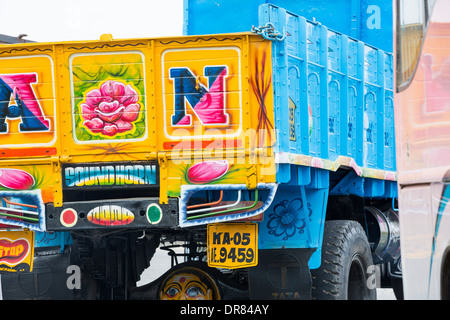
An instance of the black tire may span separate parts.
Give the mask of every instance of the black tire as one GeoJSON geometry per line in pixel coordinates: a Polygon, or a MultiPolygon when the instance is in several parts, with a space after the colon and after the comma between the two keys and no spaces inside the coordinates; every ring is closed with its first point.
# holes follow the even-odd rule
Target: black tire
{"type": "Polygon", "coordinates": [[[318,300],[376,300],[376,289],[369,277],[374,275],[368,274],[368,268],[373,265],[372,255],[366,234],[360,224],[355,221],[343,220],[325,221],[324,235],[322,249],[322,259],[321,267],[317,269],[311,270],[313,283],[312,290],[312,298],[318,300]]]}

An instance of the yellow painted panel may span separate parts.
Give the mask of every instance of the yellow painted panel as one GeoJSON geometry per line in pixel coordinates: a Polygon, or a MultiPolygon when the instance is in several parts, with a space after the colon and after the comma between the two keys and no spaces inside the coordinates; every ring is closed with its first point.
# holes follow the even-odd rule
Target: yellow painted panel
{"type": "Polygon", "coordinates": [[[164,109],[166,113],[164,117],[164,136],[169,139],[193,139],[203,137],[205,129],[215,128],[219,135],[237,136],[242,129],[241,64],[241,49],[235,46],[225,47],[209,47],[167,49],[162,53],[161,60],[164,109]],[[190,134],[186,135],[184,131],[179,128],[187,128],[190,134]]]}
{"type": "Polygon", "coordinates": [[[72,104],[72,123],[74,130],[73,138],[77,144],[109,141],[119,142],[117,141],[130,142],[145,139],[146,135],[146,117],[144,59],[144,55],[138,52],[108,53],[95,53],[82,53],[72,55],[70,59],[72,104]]]}
{"type": "Polygon", "coordinates": [[[3,148],[13,148],[44,147],[54,146],[57,136],[56,130],[58,118],[56,113],[53,62],[51,57],[47,55],[33,55],[29,56],[0,57],[0,114],[6,114],[6,118],[0,120],[0,143],[3,148]]]}
{"type": "MultiPolygon", "coordinates": [[[[272,148],[274,144],[271,50],[271,43],[256,35],[242,34],[229,38],[225,35],[198,38],[194,36],[163,39],[143,39],[55,43],[51,45],[38,43],[7,46],[0,53],[0,104],[0,108],[11,108],[4,123],[0,123],[0,147],[3,156],[12,161],[18,158],[30,160],[25,164],[13,165],[26,171],[33,166],[39,169],[39,174],[52,180],[38,186],[43,192],[44,202],[54,202],[56,206],[62,206],[61,165],[96,162],[155,161],[164,153],[167,174],[160,174],[160,195],[163,200],[179,194],[181,185],[196,183],[185,176],[191,167],[199,163],[226,160],[227,171],[221,176],[202,183],[246,184],[250,189],[260,182],[276,182],[272,148]],[[34,118],[19,114],[14,106],[21,103],[30,103],[34,108],[34,118]],[[38,160],[51,158],[44,167],[38,160]],[[26,55],[16,47],[27,47],[26,55]]],[[[0,159],[3,167],[12,167],[11,163],[7,163],[0,159]]]]}

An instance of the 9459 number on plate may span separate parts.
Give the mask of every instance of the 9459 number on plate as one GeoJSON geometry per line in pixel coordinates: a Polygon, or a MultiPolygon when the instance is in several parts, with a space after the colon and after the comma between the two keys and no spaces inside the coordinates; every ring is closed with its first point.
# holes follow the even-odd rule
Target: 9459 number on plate
{"type": "Polygon", "coordinates": [[[208,246],[207,256],[208,260],[208,265],[211,267],[225,268],[232,269],[245,267],[256,266],[258,262],[258,258],[257,256],[258,250],[257,245],[258,241],[257,236],[257,224],[253,223],[230,223],[228,224],[214,224],[208,225],[208,236],[207,240],[208,246]]]}

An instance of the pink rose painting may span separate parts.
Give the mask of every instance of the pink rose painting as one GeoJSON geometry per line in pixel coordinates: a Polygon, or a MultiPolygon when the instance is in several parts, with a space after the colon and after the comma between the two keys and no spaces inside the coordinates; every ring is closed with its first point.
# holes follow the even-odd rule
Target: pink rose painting
{"type": "Polygon", "coordinates": [[[138,119],[141,106],[139,102],[139,96],[135,89],[134,90],[130,84],[126,85],[122,82],[111,80],[106,80],[100,87],[100,89],[94,89],[88,92],[85,97],[85,103],[81,103],[81,113],[84,120],[83,125],[89,129],[93,133],[100,133],[106,136],[113,137],[118,134],[130,132],[134,129],[133,122],[138,119]]]}

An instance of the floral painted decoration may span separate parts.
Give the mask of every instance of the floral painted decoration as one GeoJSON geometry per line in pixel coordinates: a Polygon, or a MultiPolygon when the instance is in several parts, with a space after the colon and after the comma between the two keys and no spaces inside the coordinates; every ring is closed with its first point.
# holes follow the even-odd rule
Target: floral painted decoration
{"type": "Polygon", "coordinates": [[[93,133],[100,133],[106,136],[113,137],[121,133],[131,132],[134,128],[133,123],[138,118],[141,106],[138,102],[139,98],[138,93],[134,90],[130,84],[126,85],[122,82],[111,80],[107,80],[101,85],[100,89],[93,89],[86,94],[85,103],[81,103],[81,112],[84,119],[83,125],[89,129],[93,133]]]}
{"type": "Polygon", "coordinates": [[[0,168],[0,186],[7,189],[18,190],[26,190],[32,188],[35,184],[35,180],[33,176],[29,173],[23,170],[18,169],[6,168],[0,168]]]}
{"type": "MultiPolygon", "coordinates": [[[[297,232],[302,234],[306,225],[303,207],[303,201],[300,199],[294,199],[290,201],[286,200],[282,201],[275,206],[272,213],[268,215],[270,219],[267,224],[269,230],[269,234],[271,234],[278,237],[283,236],[283,240],[286,240],[291,237],[297,232]]],[[[308,204],[308,219],[312,212],[308,204]]]]}
{"type": "Polygon", "coordinates": [[[192,166],[188,169],[187,176],[187,180],[191,183],[196,184],[209,183],[213,181],[217,180],[224,176],[229,170],[229,164],[225,159],[220,161],[206,161],[198,163],[192,166]]]}

